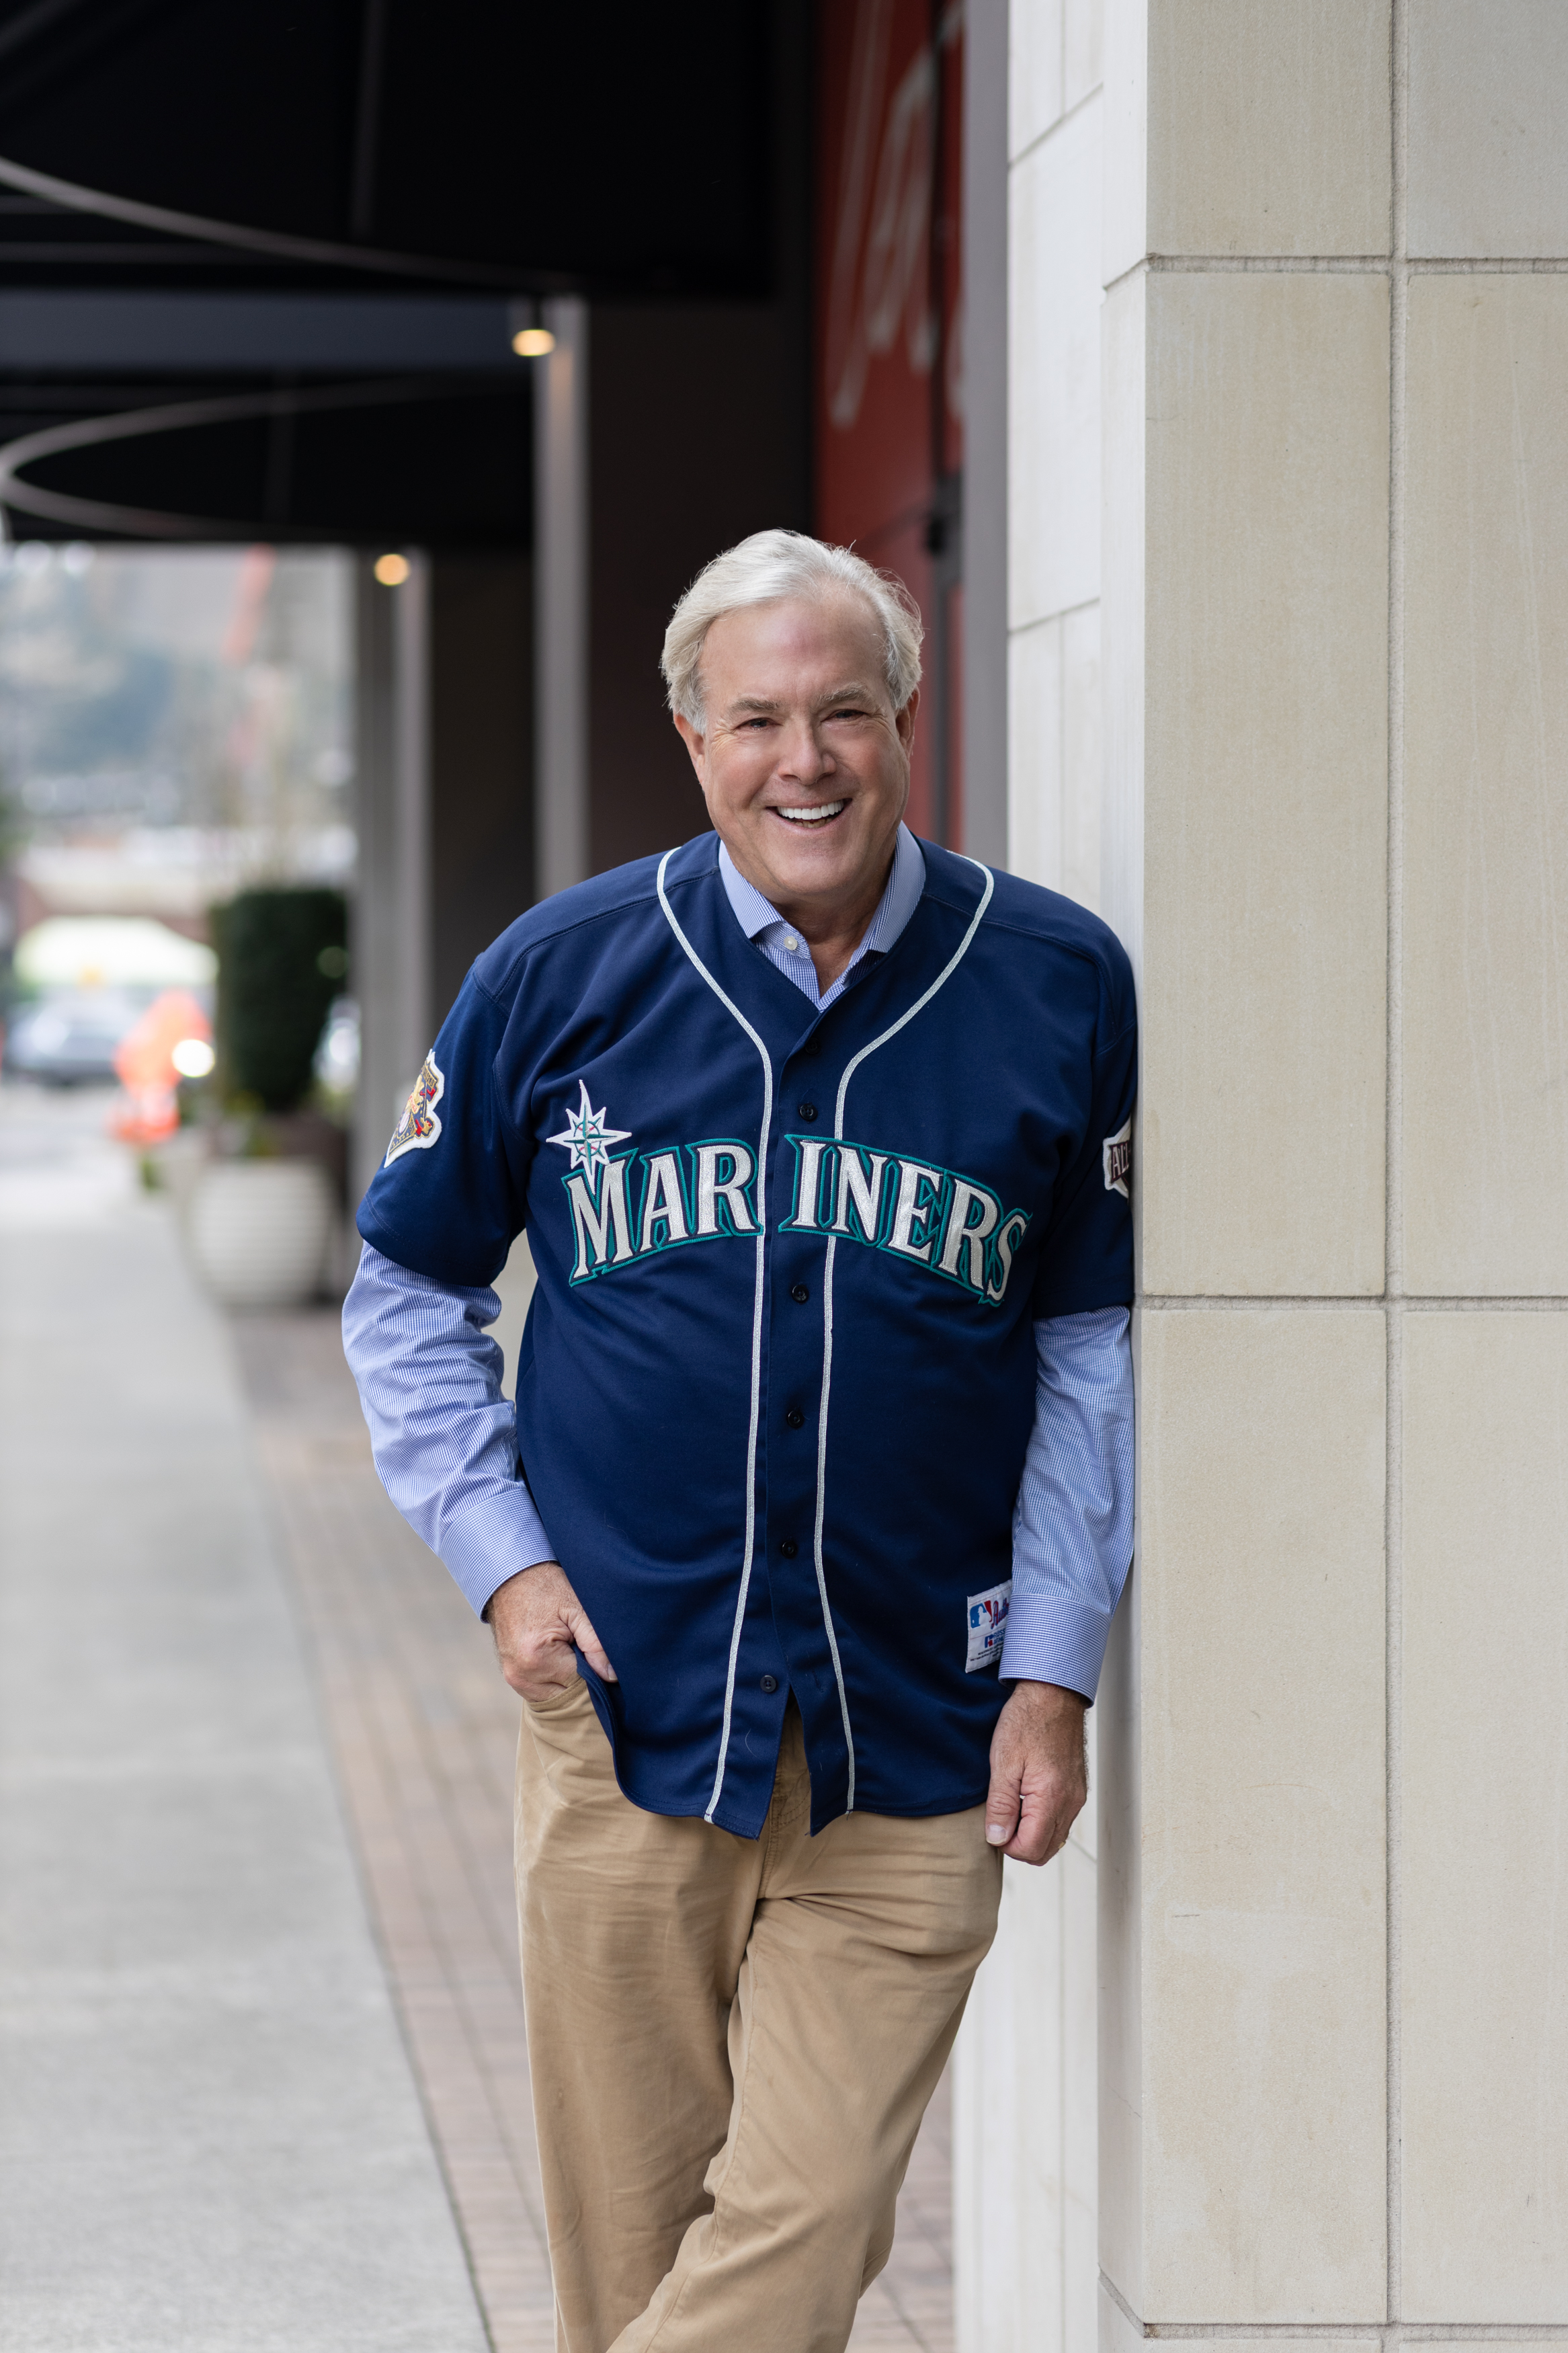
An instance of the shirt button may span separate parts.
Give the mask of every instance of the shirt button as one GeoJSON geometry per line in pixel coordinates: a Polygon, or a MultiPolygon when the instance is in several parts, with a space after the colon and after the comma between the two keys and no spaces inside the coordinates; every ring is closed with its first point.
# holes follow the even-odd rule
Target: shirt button
{"type": "Polygon", "coordinates": [[[795,1406],[787,1409],[784,1417],[788,1427],[793,1430],[800,1430],[804,1425],[805,1417],[802,1410],[795,1406]]]}
{"type": "Polygon", "coordinates": [[[792,1559],[797,1556],[798,1545],[795,1539],[787,1537],[781,1541],[780,1551],[784,1557],[792,1559]]]}
{"type": "Polygon", "coordinates": [[[798,938],[792,934],[785,935],[784,944],[787,950],[793,953],[798,952],[800,944],[798,938]]]}
{"type": "Polygon", "coordinates": [[[807,1285],[797,1283],[791,1287],[790,1297],[797,1303],[806,1303],[810,1295],[807,1285]]]}
{"type": "Polygon", "coordinates": [[[776,1692],[778,1685],[778,1679],[770,1673],[765,1673],[760,1679],[759,1687],[763,1694],[770,1695],[776,1692]]]}
{"type": "Polygon", "coordinates": [[[802,1101],[797,1106],[798,1115],[805,1121],[813,1122],[817,1115],[817,1108],[815,1103],[808,1101],[802,1101]]]}

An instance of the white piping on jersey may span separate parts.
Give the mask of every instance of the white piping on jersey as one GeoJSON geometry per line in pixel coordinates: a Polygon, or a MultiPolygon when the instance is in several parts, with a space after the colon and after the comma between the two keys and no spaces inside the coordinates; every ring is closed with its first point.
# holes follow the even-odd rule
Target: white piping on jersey
{"type": "Polygon", "coordinates": [[[752,1352],[750,1416],[746,1469],[744,1557],[729,1654],[718,1765],[712,1793],[703,1818],[711,1823],[722,1788],[731,1735],[735,1676],[755,1546],[755,1472],[759,1426],[766,1225],[766,1176],[773,1100],[773,1076],[770,1058],[763,1039],[706,967],[677,920],[665,890],[665,875],[673,849],[660,860],[657,879],[658,896],[668,923],[692,965],[755,1046],[763,1063],[764,1084],[763,1121],[757,1161],[757,1202],[758,1228],[752,1352]]]}
{"type": "Polygon", "coordinates": [[[826,1584],[823,1541],[825,1518],[826,1437],[833,1343],[833,1274],[837,1236],[829,1234],[824,1263],[824,1363],[818,1418],[817,1474],[814,1534],[814,1558],[821,1608],[837,1682],[847,1759],[847,1812],[854,1810],[856,1768],[854,1743],[839,1651],[826,1584]]]}
{"type": "MultiPolygon", "coordinates": [[[[822,1609],[837,1683],[848,1762],[847,1811],[855,1810],[856,1758],[845,1684],[826,1588],[823,1546],[825,1517],[826,1451],[833,1346],[833,1286],[837,1235],[830,1233],[824,1260],[824,1361],[818,1419],[817,1481],[814,1537],[814,1556],[822,1609]]],[[[842,1143],[847,1096],[849,1081],[860,1064],[898,1033],[931,1001],[960,964],[974,936],[994,892],[994,874],[973,860],[965,860],[984,874],[984,886],[979,904],[955,953],[932,984],[905,1013],[851,1059],[841,1078],[836,1104],[834,1139],[842,1143]]]]}

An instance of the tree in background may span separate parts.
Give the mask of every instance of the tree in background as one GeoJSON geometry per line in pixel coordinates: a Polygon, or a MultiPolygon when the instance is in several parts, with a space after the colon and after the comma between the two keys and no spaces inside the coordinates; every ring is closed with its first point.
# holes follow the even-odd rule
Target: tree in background
{"type": "Polygon", "coordinates": [[[212,937],[219,957],[216,1009],[217,1082],[224,1101],[232,1108],[281,1114],[297,1111],[311,1092],[314,1059],[331,1002],[341,994],[347,967],[347,909],[342,892],[321,887],[279,887],[247,890],[211,913],[212,937]]]}

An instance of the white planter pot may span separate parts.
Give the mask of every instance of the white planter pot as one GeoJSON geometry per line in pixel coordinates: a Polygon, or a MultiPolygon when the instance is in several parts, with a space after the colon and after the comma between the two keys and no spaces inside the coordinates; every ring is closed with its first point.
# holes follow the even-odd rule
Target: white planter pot
{"type": "Polygon", "coordinates": [[[194,1189],[188,1212],[187,1233],[192,1257],[207,1288],[225,1304],[235,1307],[279,1308],[305,1303],[321,1287],[335,1208],[329,1176],[318,1162],[300,1158],[209,1163],[194,1189]]]}

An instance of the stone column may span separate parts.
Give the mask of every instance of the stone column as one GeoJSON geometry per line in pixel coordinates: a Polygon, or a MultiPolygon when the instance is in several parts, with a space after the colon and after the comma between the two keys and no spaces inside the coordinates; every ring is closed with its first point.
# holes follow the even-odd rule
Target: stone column
{"type": "MultiPolygon", "coordinates": [[[[1100,225],[1104,104],[1100,0],[1013,0],[1008,44],[1007,145],[1007,862],[1013,871],[1099,907],[1102,749],[1100,688],[1100,225]]],[[[960,2037],[954,2076],[955,2310],[958,2353],[1085,2353],[1096,2333],[1096,1826],[1092,1808],[1081,1817],[1062,1856],[1041,1873],[1008,1863],[996,1946],[979,1976],[960,2037]]]]}
{"type": "Polygon", "coordinates": [[[1137,1166],[1141,1479],[1137,1567],[1097,1707],[1097,1819],[1044,1875],[1010,1869],[1001,1931],[962,2038],[956,2116],[959,2343],[975,2353],[1077,2353],[1095,2339],[1087,2157],[1099,2141],[1099,2344],[1113,2353],[1154,2337],[1219,2347],[1568,2343],[1568,9],[1539,0],[1013,0],[1010,79],[1010,863],[1105,913],[1138,965],[1145,1039],[1137,1166]],[[1086,2098],[1090,1967],[1099,1976],[1099,2106],[1086,2098]],[[1098,1965],[1085,1899],[1098,1881],[1098,1965]]]}
{"type": "Polygon", "coordinates": [[[1100,2346],[1112,2353],[1167,2332],[1216,2349],[1284,2328],[1341,2349],[1531,2327],[1568,2344],[1568,13],[1550,0],[1106,0],[1102,906],[1138,961],[1145,1040],[1137,1157],[1141,1484],[1137,1574],[1103,1688],[1100,1725],[1100,2346]]]}
{"type": "Polygon", "coordinates": [[[1392,2069],[1402,2131],[1391,2160],[1396,2310],[1406,2321],[1551,2325],[1568,2342],[1568,1779],[1563,1695],[1568,1675],[1568,14],[1547,0],[1428,0],[1407,16],[1407,107],[1400,114],[1396,355],[1403,394],[1395,471],[1397,615],[1394,942],[1400,984],[1393,1205],[1395,1437],[1394,1931],[1398,1975],[1392,2069]]]}

